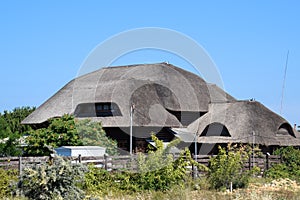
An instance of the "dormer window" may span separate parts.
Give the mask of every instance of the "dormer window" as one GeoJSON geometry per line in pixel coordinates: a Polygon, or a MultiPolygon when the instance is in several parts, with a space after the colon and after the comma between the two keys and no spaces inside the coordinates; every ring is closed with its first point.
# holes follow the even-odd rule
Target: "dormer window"
{"type": "Polygon", "coordinates": [[[228,130],[225,125],[224,125],[220,123],[215,122],[213,123],[212,123],[206,126],[206,127],[202,133],[201,133],[200,137],[209,136],[216,136],[231,137],[231,136],[228,130]]]}
{"type": "Polygon", "coordinates": [[[89,103],[79,104],[76,108],[74,113],[76,117],[102,117],[117,116],[121,116],[121,113],[117,104],[109,102],[101,102],[97,103],[89,103]]]}
{"type": "Polygon", "coordinates": [[[283,136],[290,135],[294,137],[295,137],[295,135],[293,131],[291,126],[287,123],[285,123],[281,125],[278,129],[277,134],[278,136],[281,135],[283,136]]]}

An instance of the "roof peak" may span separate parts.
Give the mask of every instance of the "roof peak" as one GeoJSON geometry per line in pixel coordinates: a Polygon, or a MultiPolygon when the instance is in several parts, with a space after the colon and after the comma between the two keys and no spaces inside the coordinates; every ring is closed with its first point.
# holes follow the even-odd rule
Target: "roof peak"
{"type": "Polygon", "coordinates": [[[103,67],[98,69],[79,76],[73,79],[73,80],[86,77],[91,75],[96,74],[102,71],[103,72],[108,72],[111,70],[119,70],[117,69],[124,70],[136,68],[143,67],[159,67],[166,68],[178,71],[179,73],[183,73],[182,72],[196,76],[204,81],[201,76],[198,75],[192,72],[180,67],[174,65],[167,62],[163,62],[159,63],[153,63],[135,64],[125,65],[113,66],[109,66],[103,67]]]}
{"type": "Polygon", "coordinates": [[[178,69],[194,74],[194,75],[199,76],[195,74],[180,67],[174,65],[167,62],[162,62],[160,63],[150,63],[138,64],[122,65],[110,66],[102,67],[93,71],[80,75],[74,79],[80,78],[91,75],[92,74],[96,73],[100,71],[107,70],[124,69],[137,67],[148,66],[162,66],[178,69]]]}
{"type": "Polygon", "coordinates": [[[163,62],[159,63],[152,63],[136,64],[124,65],[110,66],[104,67],[100,69],[108,69],[123,68],[136,67],[141,66],[145,66],[150,65],[148,66],[159,65],[166,65],[175,67],[175,66],[166,62],[163,62]]]}

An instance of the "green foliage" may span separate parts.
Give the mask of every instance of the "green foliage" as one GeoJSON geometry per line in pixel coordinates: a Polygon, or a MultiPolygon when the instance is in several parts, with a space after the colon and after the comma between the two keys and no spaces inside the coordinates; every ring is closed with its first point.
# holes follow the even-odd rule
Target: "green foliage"
{"type": "Polygon", "coordinates": [[[50,155],[51,151],[50,147],[54,148],[62,146],[75,146],[90,145],[106,147],[108,153],[112,155],[116,154],[117,150],[117,143],[113,140],[109,139],[102,128],[101,124],[97,122],[93,122],[87,119],[85,120],[75,120],[73,116],[69,115],[65,115],[60,118],[51,119],[48,127],[35,130],[30,132],[30,135],[26,139],[28,145],[25,149],[26,155],[37,156],[50,155]]]}
{"type": "MultiPolygon", "coordinates": [[[[193,160],[188,150],[182,152],[179,158],[175,160],[171,154],[168,154],[170,148],[174,147],[179,141],[173,141],[164,149],[163,144],[156,136],[152,136],[152,138],[155,143],[156,151],[150,149],[148,157],[142,154],[139,154],[136,162],[138,168],[138,172],[110,172],[90,166],[89,171],[86,175],[84,187],[88,192],[90,194],[95,194],[106,195],[111,192],[128,193],[146,191],[167,191],[175,186],[182,187],[191,177],[186,167],[193,164],[197,165],[193,160]]],[[[198,165],[199,169],[202,166],[198,165]]]]}
{"type": "Polygon", "coordinates": [[[196,165],[190,154],[188,150],[181,152],[180,157],[176,160],[174,159],[172,154],[169,154],[169,150],[180,142],[179,140],[175,140],[170,143],[165,149],[163,146],[163,142],[158,139],[155,135],[152,135],[152,139],[155,144],[156,150],[149,150],[147,158],[145,155],[141,154],[138,155],[138,163],[137,161],[139,171],[138,178],[136,182],[142,190],[165,190],[170,189],[173,185],[183,184],[188,177],[187,171],[186,167],[192,165],[192,164],[196,165]]]}
{"type": "Polygon", "coordinates": [[[19,184],[20,189],[24,195],[30,199],[42,200],[53,199],[84,199],[84,193],[78,186],[83,179],[84,173],[88,170],[85,166],[78,164],[72,164],[68,161],[63,160],[61,157],[55,157],[53,163],[47,163],[40,165],[33,166],[32,168],[25,168],[22,175],[21,180],[19,184]]]}
{"type": "Polygon", "coordinates": [[[21,122],[23,120],[31,113],[35,110],[35,107],[22,107],[20,108],[16,108],[12,110],[14,111],[4,111],[4,113],[2,114],[0,114],[0,130],[9,133],[17,133],[21,134],[25,133],[30,130],[31,130],[31,127],[28,125],[22,125],[21,122]]]}
{"type": "Polygon", "coordinates": [[[23,108],[16,108],[12,110],[14,111],[4,111],[4,114],[0,113],[0,156],[18,156],[21,154],[21,150],[19,146],[19,141],[20,137],[27,133],[27,131],[31,131],[31,127],[27,125],[22,125],[21,122],[24,118],[28,116],[31,112],[33,112],[35,108],[25,107],[21,107],[23,108]]]}
{"type": "Polygon", "coordinates": [[[76,120],[76,128],[79,136],[83,145],[96,146],[106,147],[106,153],[110,155],[117,155],[117,141],[113,140],[106,136],[106,134],[102,127],[101,123],[95,122],[90,121],[92,120],[85,119],[83,120],[76,120]]]}
{"type": "Polygon", "coordinates": [[[4,139],[3,138],[1,143],[0,141],[0,157],[14,156],[18,156],[22,154],[22,152],[19,146],[19,141],[20,137],[18,133],[11,133],[9,137],[4,139]]]}
{"type": "Polygon", "coordinates": [[[239,147],[239,148],[228,145],[227,149],[219,146],[219,152],[217,156],[210,159],[209,166],[209,170],[208,179],[210,183],[212,188],[222,190],[230,187],[230,183],[232,183],[233,188],[241,188],[246,187],[249,181],[252,171],[246,171],[248,172],[243,171],[243,164],[248,158],[249,154],[244,147],[239,147]]]}
{"type": "Polygon", "coordinates": [[[279,149],[274,152],[275,155],[280,155],[282,160],[282,163],[274,165],[266,172],[266,176],[270,178],[276,179],[281,178],[288,178],[300,181],[300,150],[295,148],[291,146],[287,147],[284,147],[279,149]]]}
{"type": "Polygon", "coordinates": [[[25,139],[28,146],[24,149],[26,153],[24,154],[31,156],[39,156],[50,155],[51,151],[47,146],[54,148],[62,146],[72,146],[83,145],[79,138],[79,134],[78,134],[75,126],[75,122],[73,117],[69,115],[65,115],[60,118],[55,118],[50,121],[50,125],[46,128],[41,128],[36,130],[32,130],[29,136],[25,139]]]}
{"type": "Polygon", "coordinates": [[[9,137],[10,133],[11,135],[11,129],[10,131],[9,125],[4,116],[0,114],[0,138],[2,139],[8,137],[9,137]]]}
{"type": "Polygon", "coordinates": [[[139,190],[137,186],[134,182],[134,179],[135,175],[129,172],[109,172],[101,168],[97,168],[90,164],[88,173],[85,174],[85,181],[82,187],[88,193],[86,194],[95,195],[106,195],[112,192],[117,193],[131,193],[139,190]]]}
{"type": "Polygon", "coordinates": [[[5,170],[1,168],[0,169],[0,198],[1,198],[5,197],[10,196],[10,186],[12,182],[17,180],[18,176],[16,175],[18,174],[16,170],[5,170]]]}

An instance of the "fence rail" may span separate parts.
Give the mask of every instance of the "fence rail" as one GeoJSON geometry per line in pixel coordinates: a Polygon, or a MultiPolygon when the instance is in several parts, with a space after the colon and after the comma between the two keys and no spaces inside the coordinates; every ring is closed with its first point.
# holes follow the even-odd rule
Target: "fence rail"
{"type": "MultiPolygon", "coordinates": [[[[78,157],[62,157],[66,160],[73,162],[71,163],[93,164],[98,167],[100,167],[110,171],[114,171],[137,170],[137,155],[129,156],[105,156],[107,155],[96,157],[84,157],[79,155],[78,157]]],[[[0,167],[6,169],[18,169],[20,174],[25,167],[30,167],[34,165],[37,165],[48,162],[52,159],[56,159],[46,156],[42,157],[4,157],[0,158],[0,167]]],[[[281,162],[280,156],[274,155],[262,155],[253,157],[251,155],[248,160],[244,164],[244,170],[248,170],[253,168],[255,166],[260,168],[262,173],[273,165],[281,162]]],[[[211,156],[207,155],[198,155],[193,157],[193,159],[197,160],[198,163],[208,166],[211,158],[216,155],[211,156]]],[[[177,159],[179,156],[179,154],[173,154],[174,159],[177,159]]],[[[193,169],[192,165],[190,169],[193,169]]]]}

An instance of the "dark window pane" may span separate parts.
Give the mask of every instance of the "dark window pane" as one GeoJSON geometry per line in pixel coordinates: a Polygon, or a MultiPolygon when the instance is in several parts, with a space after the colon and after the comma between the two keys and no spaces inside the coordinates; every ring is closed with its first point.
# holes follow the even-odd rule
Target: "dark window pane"
{"type": "Polygon", "coordinates": [[[107,104],[103,105],[103,110],[109,110],[109,106],[110,105],[107,104]]]}
{"type": "Polygon", "coordinates": [[[103,106],[99,104],[97,105],[96,106],[96,110],[99,111],[103,110],[103,106]]]}

